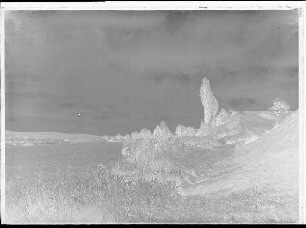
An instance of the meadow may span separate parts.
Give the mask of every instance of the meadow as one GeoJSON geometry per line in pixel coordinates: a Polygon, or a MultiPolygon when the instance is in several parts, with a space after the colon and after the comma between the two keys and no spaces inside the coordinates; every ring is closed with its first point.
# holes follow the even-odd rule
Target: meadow
{"type": "Polygon", "coordinates": [[[290,115],[275,128],[270,117],[261,113],[245,113],[239,116],[239,134],[233,133],[236,125],[232,122],[222,128],[230,127],[232,131],[226,131],[228,139],[223,134],[221,139],[207,137],[196,141],[197,137],[176,137],[141,140],[137,139],[126,143],[78,144],[65,145],[17,146],[7,147],[6,206],[6,222],[15,224],[22,223],[36,224],[53,223],[204,223],[298,223],[298,170],[296,166],[298,160],[297,145],[297,112],[290,115]],[[241,143],[242,132],[244,128],[257,133],[259,139],[247,141],[248,137],[241,143]],[[225,141],[233,141],[237,144],[229,144],[225,141]],[[271,121],[270,125],[264,121],[271,121]]]}

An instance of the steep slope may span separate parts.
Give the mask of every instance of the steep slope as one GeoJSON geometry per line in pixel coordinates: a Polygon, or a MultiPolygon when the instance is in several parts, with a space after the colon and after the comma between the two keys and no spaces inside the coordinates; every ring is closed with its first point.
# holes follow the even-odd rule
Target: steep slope
{"type": "Polygon", "coordinates": [[[182,195],[193,195],[215,193],[229,194],[234,192],[241,191],[253,188],[260,189],[269,189],[275,194],[281,194],[291,196],[296,200],[298,195],[298,113],[294,112],[287,117],[280,125],[267,132],[262,134],[259,139],[251,143],[237,147],[232,156],[215,163],[204,171],[204,175],[200,178],[204,181],[196,181],[201,182],[189,187],[181,190],[182,195]]]}

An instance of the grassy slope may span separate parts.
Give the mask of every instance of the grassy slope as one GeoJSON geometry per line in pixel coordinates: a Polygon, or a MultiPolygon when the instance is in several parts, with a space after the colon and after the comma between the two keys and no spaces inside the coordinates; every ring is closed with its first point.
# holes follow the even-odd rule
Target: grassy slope
{"type": "Polygon", "coordinates": [[[227,207],[231,208],[238,205],[245,210],[242,214],[247,214],[248,206],[242,203],[244,199],[254,199],[252,204],[256,209],[257,219],[265,221],[278,222],[298,222],[298,114],[296,111],[277,127],[265,133],[256,141],[249,144],[238,147],[232,156],[216,163],[209,167],[209,172],[203,182],[191,185],[187,188],[181,188],[181,194],[186,196],[197,195],[205,195],[217,200],[219,202],[223,198],[225,202],[231,202],[227,207]],[[241,204],[229,199],[234,196],[241,200],[241,204]]]}
{"type": "MultiPolygon", "coordinates": [[[[73,178],[61,176],[51,180],[45,180],[34,185],[23,188],[12,186],[7,195],[9,204],[7,208],[8,217],[11,222],[28,222],[32,223],[53,222],[145,222],[214,223],[271,223],[298,222],[298,214],[298,114],[294,113],[278,127],[260,136],[258,140],[251,143],[224,150],[211,150],[207,153],[202,153],[199,149],[189,157],[184,158],[190,167],[198,165],[199,168],[189,186],[181,189],[182,196],[176,195],[172,187],[160,183],[140,180],[131,185],[126,183],[126,177],[102,175],[93,170],[93,174],[85,178],[77,177],[73,178]],[[201,184],[195,184],[198,180],[205,180],[201,184]]],[[[247,129],[264,132],[274,124],[274,117],[261,117],[259,111],[255,113],[244,113],[238,116],[224,127],[232,138],[242,136],[247,129]]]]}
{"type": "Polygon", "coordinates": [[[223,190],[232,191],[240,190],[254,186],[269,184],[280,184],[283,186],[297,187],[298,165],[298,113],[294,113],[290,116],[278,127],[260,136],[258,140],[249,144],[237,147],[235,152],[232,156],[217,163],[210,167],[210,171],[217,177],[214,181],[208,180],[207,184],[203,183],[198,187],[196,189],[205,193],[223,190]],[[234,167],[236,169],[230,169],[234,167]],[[227,170],[229,172],[223,172],[227,170]]]}

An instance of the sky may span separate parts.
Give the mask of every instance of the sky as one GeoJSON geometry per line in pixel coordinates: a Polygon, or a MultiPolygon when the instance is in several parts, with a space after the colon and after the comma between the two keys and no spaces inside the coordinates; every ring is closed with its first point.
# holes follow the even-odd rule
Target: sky
{"type": "Polygon", "coordinates": [[[210,81],[212,90],[219,103],[219,108],[255,111],[267,110],[276,97],[285,100],[295,111],[298,107],[298,10],[266,11],[200,11],[7,11],[5,17],[6,129],[15,131],[81,133],[100,135],[126,134],[146,128],[152,130],[163,120],[173,132],[178,123],[186,126],[199,127],[203,117],[203,108],[199,94],[202,78],[207,77],[210,81]]]}

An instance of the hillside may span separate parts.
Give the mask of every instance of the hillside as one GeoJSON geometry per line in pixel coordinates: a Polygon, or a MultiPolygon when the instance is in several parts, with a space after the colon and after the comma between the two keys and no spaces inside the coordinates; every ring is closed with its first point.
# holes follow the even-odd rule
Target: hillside
{"type": "Polygon", "coordinates": [[[13,146],[27,146],[47,144],[56,144],[79,143],[88,143],[105,141],[105,139],[101,136],[90,135],[84,134],[69,134],[53,132],[21,132],[7,131],[5,132],[6,136],[6,145],[13,146]]]}
{"type": "MultiPolygon", "coordinates": [[[[234,192],[247,190],[255,187],[258,189],[269,189],[274,194],[278,194],[291,196],[295,195],[295,201],[297,200],[298,192],[298,112],[294,112],[287,117],[280,125],[262,134],[253,142],[241,146],[237,146],[234,152],[232,150],[231,155],[212,164],[201,172],[204,175],[196,175],[194,181],[189,183],[189,187],[181,188],[182,195],[193,195],[215,193],[229,194],[234,192]]],[[[241,121],[245,127],[255,128],[250,124],[255,122],[251,120],[248,126],[246,121],[241,121]]],[[[267,126],[265,123],[263,126],[267,126]]]]}

